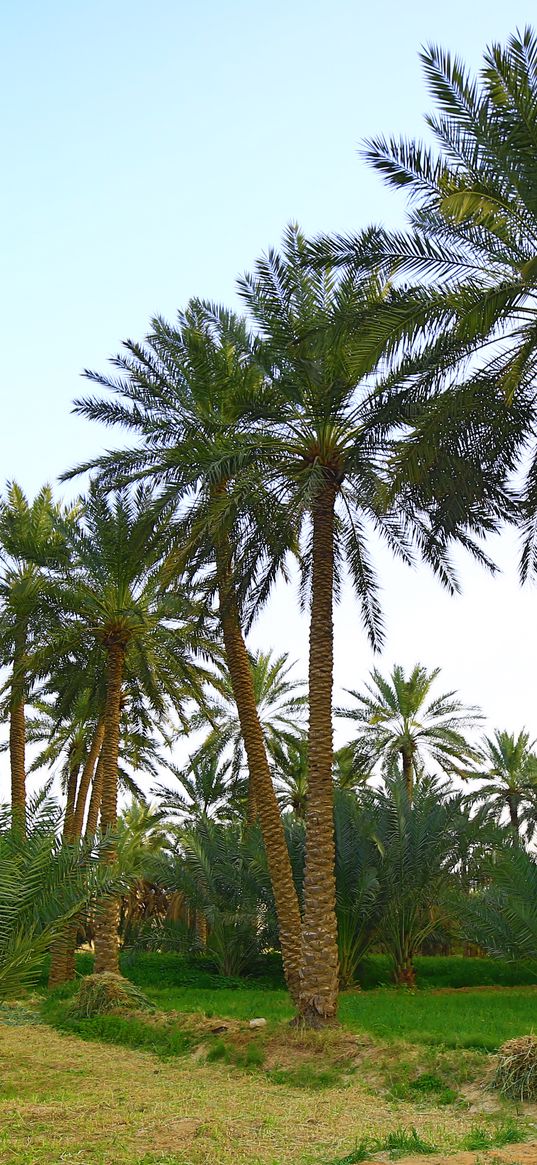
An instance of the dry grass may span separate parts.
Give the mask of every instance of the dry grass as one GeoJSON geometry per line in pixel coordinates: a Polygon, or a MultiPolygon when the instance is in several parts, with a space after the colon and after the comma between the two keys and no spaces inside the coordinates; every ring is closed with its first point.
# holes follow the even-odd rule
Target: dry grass
{"type": "MultiPolygon", "coordinates": [[[[463,1109],[396,1103],[372,1088],[370,1072],[374,1050],[370,1042],[356,1045],[355,1072],[322,1091],[273,1083],[265,1072],[250,1073],[225,1063],[208,1063],[189,1057],[161,1062],[151,1054],[95,1043],[89,1044],[46,1028],[0,1026],[0,1155],[3,1165],[149,1165],[295,1165],[323,1165],[348,1155],[363,1137],[382,1138],[397,1127],[415,1127],[421,1137],[446,1150],[457,1148],[474,1119],[463,1109]]],[[[292,1066],[322,1052],[318,1037],[291,1036],[287,1028],[279,1052],[274,1034],[267,1043],[268,1063],[292,1066]]],[[[340,1048],[335,1034],[324,1050],[333,1065],[350,1052],[347,1033],[340,1048]]],[[[498,1102],[498,1114],[506,1109],[498,1102]]]]}

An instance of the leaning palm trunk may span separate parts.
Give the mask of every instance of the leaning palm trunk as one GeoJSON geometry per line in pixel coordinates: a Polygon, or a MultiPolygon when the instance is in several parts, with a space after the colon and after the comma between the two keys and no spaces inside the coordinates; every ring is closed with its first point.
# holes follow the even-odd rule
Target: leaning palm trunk
{"type": "MultiPolygon", "coordinates": [[[[78,769],[75,780],[69,780],[64,829],[64,841],[78,842],[81,837],[88,791],[100,753],[104,736],[104,721],[100,720],[95,731],[83,768],[77,793],[78,769]]],[[[77,930],[76,920],[69,924],[52,948],[48,986],[52,988],[75,977],[75,957],[77,930]]],[[[99,792],[96,810],[95,832],[101,796],[99,792]]]]}
{"type": "Polygon", "coordinates": [[[304,915],[302,935],[302,958],[300,975],[299,1012],[301,1020],[309,1026],[318,1026],[335,1018],[338,988],[338,951],[337,938],[332,764],[333,758],[332,713],[333,661],[333,598],[335,485],[326,483],[315,504],[312,517],[313,528],[312,561],[312,597],[310,631],[309,681],[308,789],[306,813],[306,851],[304,889],[304,915]]]}
{"type": "MultiPolygon", "coordinates": [[[[52,948],[48,984],[50,989],[74,977],[74,946],[76,939],[76,929],[73,938],[73,925],[71,921],[64,929],[55,942],[52,948]],[[72,959],[69,957],[71,945],[73,949],[72,959]]],[[[67,796],[62,839],[64,845],[70,844],[76,839],[74,835],[73,824],[78,778],[81,764],[77,763],[70,765],[67,788],[67,796]]]]}
{"type": "Polygon", "coordinates": [[[229,546],[221,539],[217,552],[220,611],[227,662],[248,764],[249,780],[255,794],[255,807],[263,838],[275,901],[283,963],[288,988],[293,999],[298,1001],[301,921],[297,895],[281,817],[268,762],[262,727],[258,715],[250,663],[240,624],[231,574],[229,546]]]}
{"type": "Polygon", "coordinates": [[[11,778],[11,800],[13,828],[24,837],[26,830],[26,781],[25,758],[26,733],[24,687],[21,675],[25,650],[25,641],[20,641],[16,646],[13,665],[9,733],[9,743],[11,778]]]}
{"type": "MultiPolygon", "coordinates": [[[[118,767],[121,704],[125,649],[122,643],[116,641],[108,645],[108,672],[104,739],[102,749],[103,754],[101,820],[103,835],[112,833],[117,825],[118,767]]],[[[106,972],[119,973],[119,942],[118,938],[119,902],[113,898],[102,904],[95,923],[95,973],[106,972]]],[[[105,848],[103,860],[112,865],[116,858],[115,845],[112,840],[105,848]]]]}
{"type": "Polygon", "coordinates": [[[91,743],[84,765],[80,781],[73,818],[73,834],[78,839],[82,834],[87,798],[90,786],[94,776],[95,770],[101,750],[104,737],[104,720],[100,720],[97,725],[91,743]]]}
{"type": "Polygon", "coordinates": [[[101,807],[103,782],[104,753],[101,746],[101,750],[94,774],[92,789],[88,811],[85,833],[85,838],[86,842],[93,842],[95,838],[97,831],[99,815],[101,807]]]}

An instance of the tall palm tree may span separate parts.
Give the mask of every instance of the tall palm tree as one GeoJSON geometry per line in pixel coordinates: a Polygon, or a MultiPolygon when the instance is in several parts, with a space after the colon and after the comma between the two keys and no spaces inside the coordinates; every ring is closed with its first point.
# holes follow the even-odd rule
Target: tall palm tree
{"type": "Polygon", "coordinates": [[[31,503],[19,486],[13,482],[8,485],[5,498],[0,502],[0,554],[4,567],[0,580],[0,663],[11,668],[8,682],[9,706],[9,741],[12,811],[19,830],[24,833],[26,809],[26,739],[25,706],[32,683],[31,652],[54,620],[55,572],[65,561],[66,545],[62,527],[73,519],[73,513],[54,501],[50,487],[45,485],[31,503]]]}
{"type": "Polygon", "coordinates": [[[144,344],[125,343],[126,352],[114,360],[121,373],[118,380],[89,372],[89,378],[114,392],[115,400],[92,398],[76,403],[76,411],[90,418],[125,427],[142,439],[133,450],[119,450],[95,461],[102,482],[108,487],[145,477],[155,482],[178,511],[178,559],[193,572],[199,571],[210,597],[216,596],[227,662],[253,790],[274,891],[283,959],[288,985],[294,997],[298,992],[301,917],[286,842],[269,766],[244,629],[265,597],[282,564],[290,542],[286,511],[274,496],[268,497],[258,473],[250,439],[253,417],[266,395],[266,377],[256,358],[256,348],[243,321],[232,313],[193,301],[173,326],[158,318],[144,344]],[[278,548],[273,547],[275,529],[278,535],[278,548]]]}
{"type": "MultiPolygon", "coordinates": [[[[83,521],[69,535],[71,553],[69,575],[63,580],[62,597],[65,625],[48,649],[57,656],[68,655],[89,641],[101,651],[107,684],[103,716],[101,825],[104,834],[113,836],[117,826],[117,810],[121,719],[125,687],[129,675],[136,674],[156,708],[165,709],[167,699],[180,700],[187,693],[198,698],[201,686],[200,669],[194,662],[196,650],[210,651],[210,643],[195,627],[198,613],[175,584],[163,557],[167,532],[167,514],[156,515],[153,497],[141,488],[132,495],[124,493],[110,502],[93,486],[85,502],[83,521]]],[[[118,904],[112,900],[96,922],[96,971],[118,971],[118,904]]],[[[114,842],[109,843],[108,862],[115,861],[114,842]]]]}
{"type": "Polygon", "coordinates": [[[484,771],[473,773],[473,777],[483,782],[482,786],[470,795],[472,801],[489,805],[498,816],[507,808],[511,828],[518,841],[525,818],[534,816],[537,799],[537,754],[534,750],[536,742],[531,740],[529,734],[523,730],[516,736],[506,731],[496,730],[493,738],[485,737],[482,756],[484,771]]]}
{"type": "Polygon", "coordinates": [[[361,603],[363,621],[374,648],[382,643],[382,623],[375,576],[369,556],[368,535],[375,529],[394,551],[410,562],[411,538],[448,581],[433,527],[416,511],[411,529],[403,509],[397,513],[386,506],[386,463],[394,448],[394,424],[401,425],[404,416],[387,418],[384,399],[376,397],[370,385],[383,353],[374,323],[393,297],[389,285],[355,267],[340,273],[311,261],[310,245],[296,226],[286,231],[281,254],[272,251],[258,262],[254,274],[241,279],[240,290],[261,337],[271,381],[272,398],[265,412],[265,428],[257,438],[256,456],[277,497],[283,498],[301,542],[304,582],[310,601],[308,791],[306,818],[307,839],[300,1000],[300,1015],[306,1023],[317,1024],[332,1020],[336,1012],[338,969],[335,899],[332,766],[333,604],[345,569],[361,603]]]}
{"type": "Polygon", "coordinates": [[[526,578],[537,566],[537,448],[535,442],[535,381],[537,370],[537,267],[534,260],[537,225],[537,175],[534,164],[537,147],[537,32],[529,27],[511,36],[505,45],[493,44],[485,50],[481,72],[474,76],[460,59],[433,45],[420,55],[435,108],[426,118],[434,145],[379,136],[366,143],[365,156],[390,186],[402,189],[409,201],[409,230],[397,232],[375,229],[357,237],[321,240],[320,251],[343,263],[365,260],[401,280],[410,277],[422,281],[411,308],[394,311],[390,325],[396,334],[402,329],[412,341],[414,358],[396,372],[401,385],[405,371],[431,397],[403,453],[402,473],[412,461],[414,489],[427,496],[445,491],[443,510],[478,507],[482,490],[496,506],[501,483],[517,468],[523,504],[517,515],[523,530],[522,578],[526,578]]]}
{"type": "Polygon", "coordinates": [[[466,731],[476,727],[481,717],[476,708],[464,706],[453,691],[430,697],[431,689],[440,673],[439,667],[428,672],[422,665],[417,664],[407,676],[400,665],[395,665],[388,680],[375,668],[371,674],[372,683],[365,685],[365,691],[347,690],[355,705],[348,709],[338,709],[338,714],[358,725],[358,735],[352,746],[359,755],[365,753],[375,760],[381,759],[387,770],[400,762],[408,797],[412,799],[415,780],[421,770],[432,762],[446,774],[466,775],[469,766],[477,761],[480,752],[467,740],[466,731]]]}

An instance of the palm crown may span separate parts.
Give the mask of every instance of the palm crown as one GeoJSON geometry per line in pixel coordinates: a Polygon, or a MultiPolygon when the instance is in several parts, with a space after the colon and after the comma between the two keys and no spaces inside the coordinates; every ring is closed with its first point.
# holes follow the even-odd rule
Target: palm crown
{"type": "Polygon", "coordinates": [[[358,736],[353,746],[358,755],[368,754],[374,759],[381,759],[387,772],[401,763],[409,795],[412,796],[413,785],[422,768],[432,762],[444,772],[465,775],[469,766],[479,758],[478,750],[468,740],[466,730],[475,727],[481,718],[476,708],[466,708],[452,691],[430,698],[431,689],[440,672],[438,668],[430,672],[418,663],[407,676],[402,667],[396,664],[388,680],[375,668],[371,674],[372,683],[365,686],[365,691],[347,691],[356,705],[348,709],[339,709],[339,714],[358,725],[358,736]]]}

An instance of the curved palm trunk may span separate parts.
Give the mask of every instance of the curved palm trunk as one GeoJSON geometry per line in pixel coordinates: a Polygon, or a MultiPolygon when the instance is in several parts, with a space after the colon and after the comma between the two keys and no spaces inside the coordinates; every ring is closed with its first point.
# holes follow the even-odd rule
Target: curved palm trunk
{"type": "MultiPolygon", "coordinates": [[[[80,841],[82,830],[88,791],[100,753],[104,736],[104,721],[100,720],[97,726],[83,767],[77,794],[78,768],[76,780],[68,785],[68,793],[64,829],[64,839],[73,842],[80,841]]],[[[70,924],[52,948],[48,987],[52,988],[62,983],[74,979],[76,970],[75,961],[77,926],[76,920],[70,924]]],[[[96,809],[95,832],[101,796],[100,790],[96,809]]]]}
{"type": "Polygon", "coordinates": [[[335,851],[333,809],[333,736],[332,721],[334,524],[335,487],[328,482],[317,499],[312,516],[312,594],[309,649],[309,694],[308,787],[306,817],[306,849],[299,1010],[300,1018],[309,1026],[318,1026],[335,1018],[338,992],[338,950],[335,905],[335,851]]]}
{"type": "Polygon", "coordinates": [[[267,759],[265,743],[256,703],[251,667],[240,624],[231,573],[231,548],[222,538],[217,549],[217,560],[220,612],[226,656],[248,764],[249,778],[255,797],[256,810],[263,838],[275,901],[284,970],[289,991],[295,1002],[298,998],[299,981],[301,920],[296,890],[280,812],[267,759]]]}
{"type": "MultiPolygon", "coordinates": [[[[72,957],[70,958],[70,948],[74,947],[73,930],[72,922],[65,929],[53,945],[51,952],[51,958],[48,981],[48,987],[52,988],[74,977],[74,948],[72,957]]],[[[80,768],[80,762],[70,765],[67,788],[67,796],[62,837],[63,844],[67,845],[76,840],[73,829],[74,808],[76,799],[76,793],[80,768]]]]}
{"type": "Polygon", "coordinates": [[[102,798],[104,755],[102,748],[97,763],[93,779],[92,791],[91,795],[86,824],[85,837],[86,842],[93,842],[96,836],[101,805],[102,798]]]}
{"type": "Polygon", "coordinates": [[[90,747],[84,763],[73,816],[73,834],[77,839],[81,838],[88,793],[94,774],[101,750],[104,737],[104,720],[99,720],[92,738],[90,747]]]}
{"type": "Polygon", "coordinates": [[[26,648],[25,636],[21,636],[15,644],[11,689],[9,736],[9,743],[11,778],[11,797],[13,829],[23,837],[26,831],[26,786],[25,753],[26,736],[23,661],[26,648]]]}
{"type": "MultiPolygon", "coordinates": [[[[108,647],[108,668],[104,739],[102,749],[103,755],[101,821],[104,835],[117,827],[118,764],[123,673],[125,652],[122,644],[113,641],[108,647]]],[[[108,972],[119,974],[119,942],[118,938],[119,902],[115,899],[106,899],[98,908],[95,925],[95,973],[108,972]]],[[[116,856],[114,847],[111,843],[106,849],[103,860],[110,864],[114,863],[116,856]]]]}

